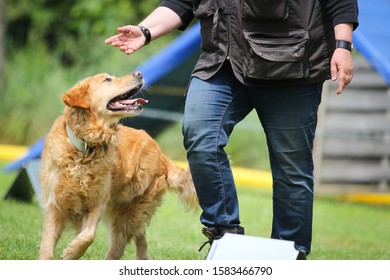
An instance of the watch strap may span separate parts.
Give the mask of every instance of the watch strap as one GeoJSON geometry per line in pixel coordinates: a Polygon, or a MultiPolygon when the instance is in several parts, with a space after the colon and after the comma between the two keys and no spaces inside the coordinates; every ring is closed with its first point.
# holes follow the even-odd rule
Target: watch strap
{"type": "Polygon", "coordinates": [[[145,38],[145,44],[143,45],[148,45],[151,41],[151,34],[149,30],[150,29],[145,28],[147,27],[142,26],[138,26],[142,32],[145,38]]]}
{"type": "Polygon", "coordinates": [[[344,40],[336,40],[336,48],[342,48],[347,50],[351,52],[353,51],[353,47],[351,42],[344,40]]]}

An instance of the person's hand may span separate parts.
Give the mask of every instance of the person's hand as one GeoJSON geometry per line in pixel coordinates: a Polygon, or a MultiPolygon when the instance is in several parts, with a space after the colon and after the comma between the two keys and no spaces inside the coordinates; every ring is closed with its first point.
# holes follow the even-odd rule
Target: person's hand
{"type": "Polygon", "coordinates": [[[126,26],[120,27],[116,30],[118,30],[119,34],[113,36],[106,39],[105,42],[106,44],[110,44],[115,47],[117,47],[123,52],[129,55],[143,47],[145,43],[145,38],[142,32],[138,26],[128,25],[126,26]]]}
{"type": "Polygon", "coordinates": [[[334,52],[331,61],[331,77],[332,81],[336,81],[338,78],[339,82],[338,87],[336,91],[337,94],[342,94],[347,85],[351,82],[353,75],[353,71],[352,56],[350,51],[341,48],[337,48],[334,52]]]}

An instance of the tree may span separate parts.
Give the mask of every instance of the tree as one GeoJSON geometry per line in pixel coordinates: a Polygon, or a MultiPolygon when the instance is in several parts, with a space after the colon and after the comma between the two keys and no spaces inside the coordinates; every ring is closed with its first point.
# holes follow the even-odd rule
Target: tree
{"type": "Polygon", "coordinates": [[[3,91],[4,85],[4,68],[5,60],[4,58],[5,38],[4,34],[5,30],[5,0],[0,0],[0,98],[1,96],[3,91]]]}
{"type": "Polygon", "coordinates": [[[136,24],[157,6],[160,0],[108,0],[92,1],[70,0],[14,0],[10,1],[0,0],[7,3],[7,34],[6,38],[7,42],[7,46],[11,45],[13,51],[17,51],[29,45],[38,42],[45,44],[49,52],[59,58],[61,62],[64,66],[73,66],[77,63],[89,64],[88,57],[90,49],[85,47],[103,38],[116,32],[116,27],[126,24],[136,24]]]}

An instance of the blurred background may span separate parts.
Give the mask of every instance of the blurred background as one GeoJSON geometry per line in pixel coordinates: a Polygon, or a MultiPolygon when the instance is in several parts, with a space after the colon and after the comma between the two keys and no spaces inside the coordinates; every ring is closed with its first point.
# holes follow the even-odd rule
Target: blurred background
{"type": "MultiPolygon", "coordinates": [[[[0,94],[0,144],[30,145],[45,135],[55,118],[62,112],[63,106],[59,98],[61,94],[81,79],[102,72],[106,72],[116,76],[121,76],[133,71],[182,33],[178,31],[156,41],[131,56],[126,56],[117,49],[104,44],[105,38],[114,35],[118,26],[138,23],[158,4],[159,0],[80,1],[72,0],[43,0],[33,1],[23,0],[9,1],[1,0],[1,37],[0,74],[1,81],[0,94]]],[[[145,129],[154,136],[159,136],[163,129],[174,126],[169,133],[168,139],[161,135],[163,143],[167,142],[167,152],[176,159],[183,159],[180,125],[185,89],[191,71],[196,59],[197,51],[181,68],[162,81],[166,88],[152,86],[142,92],[150,102],[140,119],[126,120],[128,125],[145,129]],[[159,115],[153,114],[152,107],[162,109],[159,115]],[[162,99],[157,97],[163,95],[162,99]]],[[[234,159],[236,163],[268,169],[267,154],[260,156],[267,150],[259,148],[258,141],[263,142],[261,133],[249,129],[250,133],[240,139],[240,146],[253,143],[254,151],[234,159]]],[[[251,119],[255,128],[258,123],[255,117],[251,119]]],[[[237,149],[232,146],[232,153],[237,149]]]]}
{"type": "MultiPolygon", "coordinates": [[[[160,0],[110,0],[92,1],[70,0],[0,0],[0,169],[0,194],[2,198],[11,185],[15,185],[20,167],[4,174],[3,169],[28,151],[29,147],[41,141],[63,109],[60,95],[83,78],[105,71],[118,77],[137,70],[145,70],[146,86],[142,93],[149,101],[140,117],[123,120],[126,125],[147,130],[158,142],[164,152],[174,160],[186,161],[182,140],[181,127],[185,89],[193,66],[199,53],[199,36],[196,22],[185,32],[178,31],[157,40],[131,56],[127,56],[115,48],[103,44],[106,38],[115,34],[118,26],[129,24],[137,24],[159,4],[160,0]],[[163,67],[175,60],[174,66],[168,69],[163,67]],[[151,77],[155,72],[159,72],[158,77],[151,77]]],[[[317,244],[317,259],[358,258],[389,259],[390,244],[388,223],[390,199],[390,90],[390,29],[390,0],[377,0],[374,5],[368,0],[360,0],[360,26],[354,34],[355,51],[353,55],[355,69],[353,81],[340,97],[335,94],[335,84],[329,82],[325,83],[315,144],[316,184],[316,193],[327,200],[318,203],[315,222],[320,221],[314,238],[323,244],[317,244]],[[347,214],[344,226],[336,229],[338,225],[336,218],[347,214]],[[361,208],[351,208],[340,201],[362,204],[361,208]],[[337,203],[329,202],[328,197],[336,198],[337,203]],[[325,215],[340,207],[334,214],[325,215]],[[375,248],[369,252],[365,251],[367,247],[375,248]],[[356,223],[364,222],[360,229],[356,223]],[[347,248],[349,252],[337,253],[347,248]],[[368,213],[367,218],[361,213],[368,213]],[[337,237],[331,237],[336,232],[337,237]]],[[[252,113],[237,126],[226,149],[230,157],[233,168],[246,168],[236,173],[239,185],[254,185],[268,189],[259,195],[266,198],[265,206],[270,210],[271,197],[268,155],[264,134],[256,115],[252,113]],[[247,170],[265,171],[260,175],[247,170]],[[267,180],[258,182],[259,177],[265,176],[267,180]]],[[[18,218],[18,212],[24,204],[0,201],[0,231],[7,232],[0,244],[7,244],[7,239],[13,236],[13,224],[18,218]]],[[[40,229],[40,215],[39,210],[34,214],[39,220],[29,227],[27,214],[18,226],[35,229],[35,236],[28,242],[34,252],[40,229]]],[[[264,204],[254,199],[259,194],[240,190],[241,199],[252,205],[249,211],[264,204]]],[[[253,221],[253,235],[268,235],[269,223],[258,225],[258,215],[247,219],[253,221]]],[[[7,250],[7,254],[0,254],[0,259],[24,258],[25,251],[18,255],[16,245],[7,250]]],[[[186,258],[198,258],[190,253],[186,258]]],[[[192,218],[191,222],[197,223],[197,218],[192,218]]],[[[25,258],[35,258],[33,253],[25,258]]],[[[24,243],[24,235],[18,242],[24,243]]],[[[265,210],[264,215],[272,215],[265,210]]],[[[157,244],[161,237],[156,237],[157,244]]]]}
{"type": "MultiPolygon", "coordinates": [[[[104,39],[116,33],[116,27],[128,24],[137,24],[158,5],[159,0],[121,0],[115,1],[39,0],[35,1],[21,0],[0,0],[0,113],[0,144],[31,145],[43,137],[63,108],[59,96],[77,82],[85,77],[101,72],[107,72],[118,77],[139,69],[144,73],[147,87],[143,90],[144,97],[150,101],[140,118],[123,120],[126,125],[144,129],[157,139],[165,152],[175,160],[186,160],[182,146],[181,125],[185,91],[191,71],[199,53],[200,38],[196,23],[185,32],[176,31],[154,42],[131,56],[126,56],[117,49],[104,44],[104,39]],[[171,69],[165,69],[168,64],[172,64],[171,69]]],[[[360,26],[354,33],[355,50],[354,54],[355,78],[342,96],[335,96],[333,83],[326,83],[317,133],[315,154],[317,179],[320,191],[331,192],[340,191],[340,184],[349,191],[388,192],[390,176],[389,158],[390,136],[389,106],[390,60],[386,45],[390,44],[386,12],[390,9],[388,0],[378,0],[374,7],[366,0],[360,0],[359,4],[360,12],[360,26]]],[[[263,133],[256,115],[252,114],[235,129],[227,149],[233,165],[269,171],[268,156],[263,133]]]]}

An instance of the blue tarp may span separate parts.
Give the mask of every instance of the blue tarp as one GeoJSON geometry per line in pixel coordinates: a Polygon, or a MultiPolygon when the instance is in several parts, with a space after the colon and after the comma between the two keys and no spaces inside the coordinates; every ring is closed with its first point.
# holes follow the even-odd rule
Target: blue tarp
{"type": "Polygon", "coordinates": [[[390,0],[358,0],[359,8],[359,19],[360,25],[354,33],[353,36],[353,42],[355,47],[368,61],[375,70],[384,78],[388,85],[390,85],[390,0]]]}

